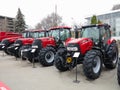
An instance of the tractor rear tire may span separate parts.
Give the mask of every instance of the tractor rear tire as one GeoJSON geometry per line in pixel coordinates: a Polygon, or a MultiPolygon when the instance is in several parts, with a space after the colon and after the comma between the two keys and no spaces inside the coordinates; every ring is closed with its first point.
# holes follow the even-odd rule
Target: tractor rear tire
{"type": "Polygon", "coordinates": [[[96,50],[91,50],[89,51],[85,54],[85,55],[83,63],[83,69],[84,73],[88,79],[92,79],[92,80],[96,79],[100,76],[102,67],[101,53],[100,51],[96,50]]]}
{"type": "Polygon", "coordinates": [[[104,62],[105,67],[109,69],[113,69],[116,68],[118,60],[118,48],[116,43],[112,43],[109,48],[107,52],[108,57],[110,61],[107,60],[107,62],[104,62]]]}
{"type": "Polygon", "coordinates": [[[120,61],[119,61],[117,71],[117,75],[118,83],[120,86],[120,61]]]}
{"type": "Polygon", "coordinates": [[[47,48],[42,48],[39,53],[39,60],[40,64],[42,64],[44,66],[52,66],[54,62],[55,53],[55,49],[52,47],[45,47],[47,48]]]}

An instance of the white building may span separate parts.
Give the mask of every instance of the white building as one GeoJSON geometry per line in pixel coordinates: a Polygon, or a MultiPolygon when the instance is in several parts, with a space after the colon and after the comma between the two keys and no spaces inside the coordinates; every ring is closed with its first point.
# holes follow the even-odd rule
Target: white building
{"type": "MultiPolygon", "coordinates": [[[[115,10],[111,11],[98,15],[96,15],[98,20],[103,21],[101,22],[106,23],[110,25],[111,25],[112,32],[112,36],[120,36],[120,8],[119,10],[115,10]]],[[[84,18],[88,20],[88,24],[90,24],[91,20],[91,19],[92,15],[91,17],[84,18]]]]}

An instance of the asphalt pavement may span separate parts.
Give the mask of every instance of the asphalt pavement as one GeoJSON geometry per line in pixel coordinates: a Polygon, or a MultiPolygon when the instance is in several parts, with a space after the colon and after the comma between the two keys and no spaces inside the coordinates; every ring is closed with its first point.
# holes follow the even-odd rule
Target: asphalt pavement
{"type": "Polygon", "coordinates": [[[38,63],[35,64],[35,68],[33,68],[31,63],[27,61],[21,61],[21,59],[17,59],[16,61],[15,57],[6,55],[2,55],[4,54],[0,52],[0,82],[2,82],[6,84],[12,90],[120,90],[120,87],[117,82],[117,69],[112,70],[108,70],[105,68],[103,68],[101,75],[99,78],[93,81],[88,80],[84,75],[83,72],[82,65],[78,65],[78,75],[77,80],[81,82],[77,83],[72,82],[75,80],[76,80],[76,75],[75,73],[76,69],[70,70],[72,71],[63,72],[59,72],[54,66],[48,67],[44,67],[42,66],[38,63]]]}

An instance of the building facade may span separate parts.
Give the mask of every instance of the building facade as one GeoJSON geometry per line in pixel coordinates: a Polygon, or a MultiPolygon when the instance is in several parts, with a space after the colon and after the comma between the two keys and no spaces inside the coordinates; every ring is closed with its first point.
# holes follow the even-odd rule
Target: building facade
{"type": "Polygon", "coordinates": [[[14,22],[15,19],[10,17],[2,16],[0,16],[0,31],[15,31],[15,27],[14,22]]]}
{"type": "MultiPolygon", "coordinates": [[[[101,21],[102,23],[106,23],[110,25],[111,26],[112,36],[120,36],[120,8],[119,10],[115,10],[108,12],[98,15],[96,15],[97,19],[101,21]]],[[[91,17],[86,17],[88,18],[84,18],[88,20],[88,24],[90,24],[91,20],[91,17]]]]}

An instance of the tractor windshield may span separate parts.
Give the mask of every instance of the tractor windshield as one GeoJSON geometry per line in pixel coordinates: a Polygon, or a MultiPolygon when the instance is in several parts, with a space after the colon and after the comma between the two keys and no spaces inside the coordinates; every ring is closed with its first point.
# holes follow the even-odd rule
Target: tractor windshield
{"type": "Polygon", "coordinates": [[[39,38],[47,36],[45,34],[47,33],[44,31],[34,31],[36,32],[32,32],[31,34],[33,38],[39,38]]]}
{"type": "Polygon", "coordinates": [[[48,35],[47,31],[25,31],[27,32],[23,32],[22,35],[24,38],[30,38],[28,37],[33,38],[38,38],[45,37],[47,33],[47,37],[48,35]]]}
{"type": "Polygon", "coordinates": [[[55,39],[59,39],[63,41],[64,41],[71,36],[70,33],[70,29],[62,28],[64,29],[59,29],[51,30],[50,34],[51,34],[52,37],[55,37],[55,39]]]}
{"type": "Polygon", "coordinates": [[[29,37],[29,32],[23,32],[22,35],[22,37],[27,38],[29,37]]]}
{"type": "Polygon", "coordinates": [[[38,35],[38,37],[45,37],[45,32],[39,32],[38,35]]]}
{"type": "Polygon", "coordinates": [[[97,27],[86,27],[82,28],[81,36],[83,37],[90,38],[94,41],[98,41],[99,39],[99,28],[97,27]]]}
{"type": "Polygon", "coordinates": [[[71,37],[70,30],[68,29],[62,29],[60,32],[60,39],[63,41],[67,40],[66,39],[71,37]]]}

